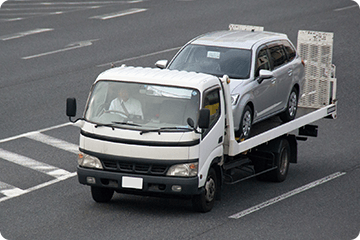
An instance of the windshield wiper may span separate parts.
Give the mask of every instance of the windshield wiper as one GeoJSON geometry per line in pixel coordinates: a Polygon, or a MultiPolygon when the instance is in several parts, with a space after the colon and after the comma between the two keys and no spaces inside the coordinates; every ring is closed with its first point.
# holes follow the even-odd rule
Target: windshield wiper
{"type": "Polygon", "coordinates": [[[95,125],[95,128],[102,127],[111,127],[113,131],[114,129],[114,128],[113,124],[99,124],[99,123],[95,125]]]}
{"type": "Polygon", "coordinates": [[[99,123],[95,125],[95,128],[101,127],[105,126],[103,127],[111,127],[113,131],[115,128],[114,129],[114,125],[123,125],[138,126],[142,126],[137,124],[126,122],[119,122],[113,121],[112,123],[106,124],[99,124],[99,123]]]}
{"type": "Polygon", "coordinates": [[[158,132],[158,135],[162,134],[160,133],[162,132],[166,132],[168,130],[182,130],[193,131],[193,129],[186,127],[161,127],[163,128],[153,129],[143,130],[140,132],[140,136],[141,135],[145,133],[154,132],[158,132]]]}
{"type": "Polygon", "coordinates": [[[133,123],[127,122],[118,122],[114,121],[112,122],[113,124],[124,125],[137,126],[141,126],[141,125],[133,123]]]}

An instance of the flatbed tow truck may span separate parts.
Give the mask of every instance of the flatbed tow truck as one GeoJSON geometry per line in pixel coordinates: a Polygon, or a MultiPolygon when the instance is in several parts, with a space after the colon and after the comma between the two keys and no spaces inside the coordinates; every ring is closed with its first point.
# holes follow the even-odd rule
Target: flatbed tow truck
{"type": "MultiPolygon", "coordinates": [[[[332,62],[332,49],[333,33],[306,31],[299,31],[298,40],[298,51],[306,63],[306,78],[304,94],[299,102],[298,116],[292,121],[282,124],[274,117],[254,125],[251,137],[243,141],[235,138],[229,86],[230,79],[226,76],[220,78],[206,74],[178,71],[124,66],[108,70],[98,76],[91,90],[83,118],[74,121],[81,129],[77,172],[80,183],[91,186],[92,197],[97,202],[109,202],[115,192],[142,195],[188,197],[192,199],[194,209],[201,212],[208,212],[213,208],[215,200],[220,198],[222,184],[233,184],[251,177],[278,182],[284,181],[287,175],[290,163],[297,163],[298,140],[306,140],[308,136],[316,137],[318,128],[313,123],[324,118],[336,119],[337,109],[335,68],[332,62]],[[120,85],[131,90],[143,107],[143,111],[137,119],[131,113],[117,112],[109,108],[111,92],[120,85]],[[244,169],[247,173],[239,179],[234,173],[234,169],[244,169]],[[118,120],[119,114],[123,121],[118,120]]],[[[76,98],[67,98],[67,114],[70,118],[76,116],[76,98]]]]}

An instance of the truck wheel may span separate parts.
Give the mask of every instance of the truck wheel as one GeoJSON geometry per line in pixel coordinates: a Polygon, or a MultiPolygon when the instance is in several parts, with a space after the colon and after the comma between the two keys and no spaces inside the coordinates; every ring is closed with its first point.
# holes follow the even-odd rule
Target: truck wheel
{"type": "Polygon", "coordinates": [[[207,177],[206,183],[205,184],[203,193],[202,194],[193,196],[192,201],[194,210],[200,212],[204,212],[202,213],[209,212],[213,207],[215,202],[215,198],[217,189],[217,178],[215,170],[211,168],[207,177]]]}
{"type": "MultiPolygon", "coordinates": [[[[280,150],[279,153],[275,152],[273,152],[274,156],[274,164],[277,168],[271,171],[257,176],[256,178],[261,181],[266,181],[281,182],[285,180],[288,172],[291,154],[291,151],[290,146],[288,140],[284,139],[283,139],[279,141],[280,146],[279,147],[280,150]]],[[[254,169],[256,173],[259,173],[264,171],[272,167],[272,163],[271,165],[269,161],[268,162],[264,160],[258,160],[254,162],[254,169]]]]}
{"type": "Polygon", "coordinates": [[[113,189],[97,187],[93,186],[92,185],[91,190],[92,197],[95,202],[102,203],[109,202],[111,199],[114,193],[114,191],[113,189]]]}
{"type": "Polygon", "coordinates": [[[298,92],[296,88],[293,88],[290,94],[287,105],[286,110],[279,115],[282,122],[288,122],[294,119],[296,115],[297,111],[298,101],[298,92]]]}
{"type": "Polygon", "coordinates": [[[278,154],[275,154],[275,166],[278,168],[268,173],[270,174],[269,175],[269,180],[276,182],[282,182],[286,179],[288,172],[291,154],[290,146],[288,141],[285,139],[281,140],[280,151],[278,154]]]}
{"type": "Polygon", "coordinates": [[[244,109],[240,122],[239,130],[238,131],[235,135],[241,139],[245,139],[249,138],[252,125],[252,110],[248,104],[244,109]]]}

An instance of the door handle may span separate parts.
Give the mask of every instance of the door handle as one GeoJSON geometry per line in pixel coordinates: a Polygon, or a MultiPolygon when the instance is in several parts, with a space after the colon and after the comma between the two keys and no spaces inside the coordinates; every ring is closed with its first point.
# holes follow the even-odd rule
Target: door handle
{"type": "Polygon", "coordinates": [[[288,75],[291,76],[292,76],[293,70],[291,69],[288,70],[288,75]]]}

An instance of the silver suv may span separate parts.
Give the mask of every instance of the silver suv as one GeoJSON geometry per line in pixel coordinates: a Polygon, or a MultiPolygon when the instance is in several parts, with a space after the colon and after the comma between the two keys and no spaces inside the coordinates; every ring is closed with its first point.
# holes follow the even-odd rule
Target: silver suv
{"type": "Polygon", "coordinates": [[[175,56],[168,65],[167,60],[161,60],[156,63],[156,67],[205,73],[219,76],[228,75],[231,80],[230,86],[232,97],[232,105],[236,134],[241,140],[249,137],[252,124],[278,114],[284,123],[293,120],[296,114],[298,101],[301,94],[305,78],[304,63],[296,51],[294,46],[285,34],[262,31],[231,30],[213,32],[202,35],[188,42],[175,56]]]}

